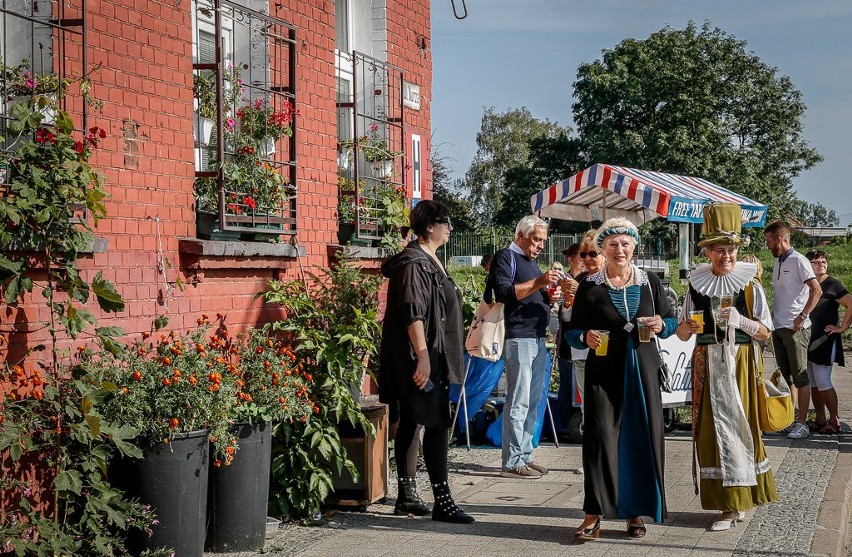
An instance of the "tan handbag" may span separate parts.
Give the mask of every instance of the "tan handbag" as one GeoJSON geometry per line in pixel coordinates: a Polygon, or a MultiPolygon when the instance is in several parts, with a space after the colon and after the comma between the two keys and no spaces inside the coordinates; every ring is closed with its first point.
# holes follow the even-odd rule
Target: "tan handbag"
{"type": "Polygon", "coordinates": [[[759,377],[757,388],[757,399],[760,429],[765,432],[776,432],[784,429],[794,422],[794,410],[790,388],[778,369],[772,375],[769,381],[765,382],[759,377]]]}

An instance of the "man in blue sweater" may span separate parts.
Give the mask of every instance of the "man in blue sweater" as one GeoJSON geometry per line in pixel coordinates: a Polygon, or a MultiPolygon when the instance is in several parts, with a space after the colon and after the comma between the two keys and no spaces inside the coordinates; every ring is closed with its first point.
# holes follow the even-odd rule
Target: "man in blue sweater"
{"type": "MultiPolygon", "coordinates": [[[[547,239],[547,223],[535,216],[525,216],[516,226],[515,241],[507,248],[498,251],[493,258],[488,282],[493,287],[496,301],[504,303],[505,327],[505,340],[503,352],[507,382],[507,391],[503,414],[502,433],[502,477],[533,479],[547,473],[547,468],[534,463],[532,442],[538,407],[543,393],[544,382],[547,378],[545,336],[550,314],[547,287],[563,278],[561,271],[552,270],[542,273],[535,261],[547,239]]],[[[558,288],[553,298],[557,300],[560,294],[558,288]]]]}

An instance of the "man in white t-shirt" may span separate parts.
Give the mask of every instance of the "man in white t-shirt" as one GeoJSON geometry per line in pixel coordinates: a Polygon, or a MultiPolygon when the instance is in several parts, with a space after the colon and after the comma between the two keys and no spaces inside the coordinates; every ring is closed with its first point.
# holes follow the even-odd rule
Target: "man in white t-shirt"
{"type": "Polygon", "coordinates": [[[807,372],[807,352],[810,334],[807,330],[810,326],[809,316],[819,300],[822,292],[809,261],[791,247],[789,226],[781,222],[774,222],[765,228],[765,237],[767,245],[776,258],[772,275],[773,297],[773,326],[772,340],[777,364],[788,383],[794,384],[793,397],[798,399],[797,421],[791,426],[787,436],[792,439],[800,439],[808,436],[807,414],[810,401],[810,390],[807,372]]]}

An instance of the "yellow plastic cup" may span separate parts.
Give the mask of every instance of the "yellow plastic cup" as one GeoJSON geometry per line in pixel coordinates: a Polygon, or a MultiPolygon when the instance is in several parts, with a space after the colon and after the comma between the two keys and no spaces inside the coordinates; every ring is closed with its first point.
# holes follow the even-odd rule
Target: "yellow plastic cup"
{"type": "Polygon", "coordinates": [[[690,319],[691,319],[699,323],[699,328],[698,333],[704,333],[704,312],[699,310],[700,311],[690,311],[690,319]]]}
{"type": "Polygon", "coordinates": [[[594,330],[600,337],[600,343],[596,349],[595,347],[595,354],[599,356],[604,356],[607,354],[609,337],[609,331],[605,330],[594,330]]]}

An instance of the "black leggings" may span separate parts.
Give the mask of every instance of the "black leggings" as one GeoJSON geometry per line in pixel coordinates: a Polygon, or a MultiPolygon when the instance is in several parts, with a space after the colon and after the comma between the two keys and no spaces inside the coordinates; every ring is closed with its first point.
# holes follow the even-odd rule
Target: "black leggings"
{"type": "MultiPolygon", "coordinates": [[[[424,427],[424,433],[422,445],[425,463],[430,482],[434,485],[448,480],[448,456],[449,432],[448,428],[434,428],[424,427]]],[[[395,455],[398,477],[415,477],[417,456],[419,449],[419,430],[421,426],[401,413],[399,419],[399,423],[395,438],[395,455]]]]}

